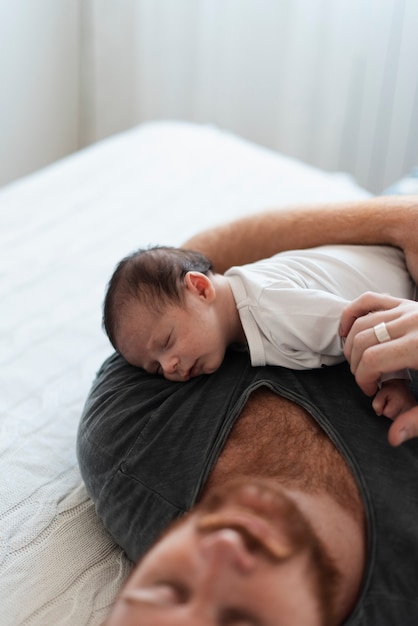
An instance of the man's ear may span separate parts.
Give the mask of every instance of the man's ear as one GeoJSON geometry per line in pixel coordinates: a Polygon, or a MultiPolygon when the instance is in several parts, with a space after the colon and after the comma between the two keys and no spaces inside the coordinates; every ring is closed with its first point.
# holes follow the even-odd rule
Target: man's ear
{"type": "Polygon", "coordinates": [[[186,287],[191,293],[196,295],[200,297],[209,302],[211,302],[215,299],[216,295],[215,287],[211,279],[206,275],[200,272],[194,271],[190,271],[186,273],[184,280],[186,287]]]}

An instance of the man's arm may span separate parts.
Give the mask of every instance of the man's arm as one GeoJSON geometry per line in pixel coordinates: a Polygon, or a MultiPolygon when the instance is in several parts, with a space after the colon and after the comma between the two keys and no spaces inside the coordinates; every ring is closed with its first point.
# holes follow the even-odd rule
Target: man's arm
{"type": "Polygon", "coordinates": [[[418,196],[387,196],[347,202],[296,206],[266,211],[242,218],[197,234],[184,243],[182,247],[201,251],[211,259],[217,271],[223,272],[233,265],[240,265],[271,256],[276,253],[285,250],[306,248],[329,244],[386,244],[399,247],[405,251],[408,267],[416,282],[418,282],[418,196]]]}

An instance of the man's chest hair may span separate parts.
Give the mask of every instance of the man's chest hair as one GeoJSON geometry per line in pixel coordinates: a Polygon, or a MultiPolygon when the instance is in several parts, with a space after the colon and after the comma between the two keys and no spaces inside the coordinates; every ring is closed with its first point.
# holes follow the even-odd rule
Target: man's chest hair
{"type": "Polygon", "coordinates": [[[326,491],[344,507],[352,511],[357,516],[362,516],[363,508],[358,490],[352,474],[340,453],[328,437],[309,414],[300,406],[263,387],[253,392],[232,429],[224,448],[209,478],[202,495],[206,493],[214,486],[219,486],[231,478],[241,476],[255,476],[273,478],[285,486],[312,493],[326,491]]]}

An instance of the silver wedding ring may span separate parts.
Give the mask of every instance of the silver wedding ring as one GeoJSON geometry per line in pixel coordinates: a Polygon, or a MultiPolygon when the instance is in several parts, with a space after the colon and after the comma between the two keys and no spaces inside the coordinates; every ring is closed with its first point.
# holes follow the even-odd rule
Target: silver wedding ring
{"type": "Polygon", "coordinates": [[[384,322],[383,322],[373,327],[373,328],[375,335],[379,343],[381,343],[386,342],[391,340],[391,337],[384,322]]]}

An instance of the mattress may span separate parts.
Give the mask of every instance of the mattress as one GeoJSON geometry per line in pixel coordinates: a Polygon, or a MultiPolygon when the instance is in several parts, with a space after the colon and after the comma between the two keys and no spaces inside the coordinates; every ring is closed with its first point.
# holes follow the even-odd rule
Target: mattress
{"type": "Polygon", "coordinates": [[[212,127],[167,121],[146,124],[96,144],[0,190],[1,310],[0,355],[0,622],[3,626],[30,625],[92,626],[103,623],[113,600],[132,565],[102,526],[80,478],[75,451],[76,430],[86,396],[100,363],[113,351],[101,328],[101,308],[105,286],[118,260],[133,249],[150,244],[178,245],[197,231],[226,220],[272,207],[285,207],[296,203],[364,198],[368,195],[348,175],[327,173],[259,147],[212,127]]]}

